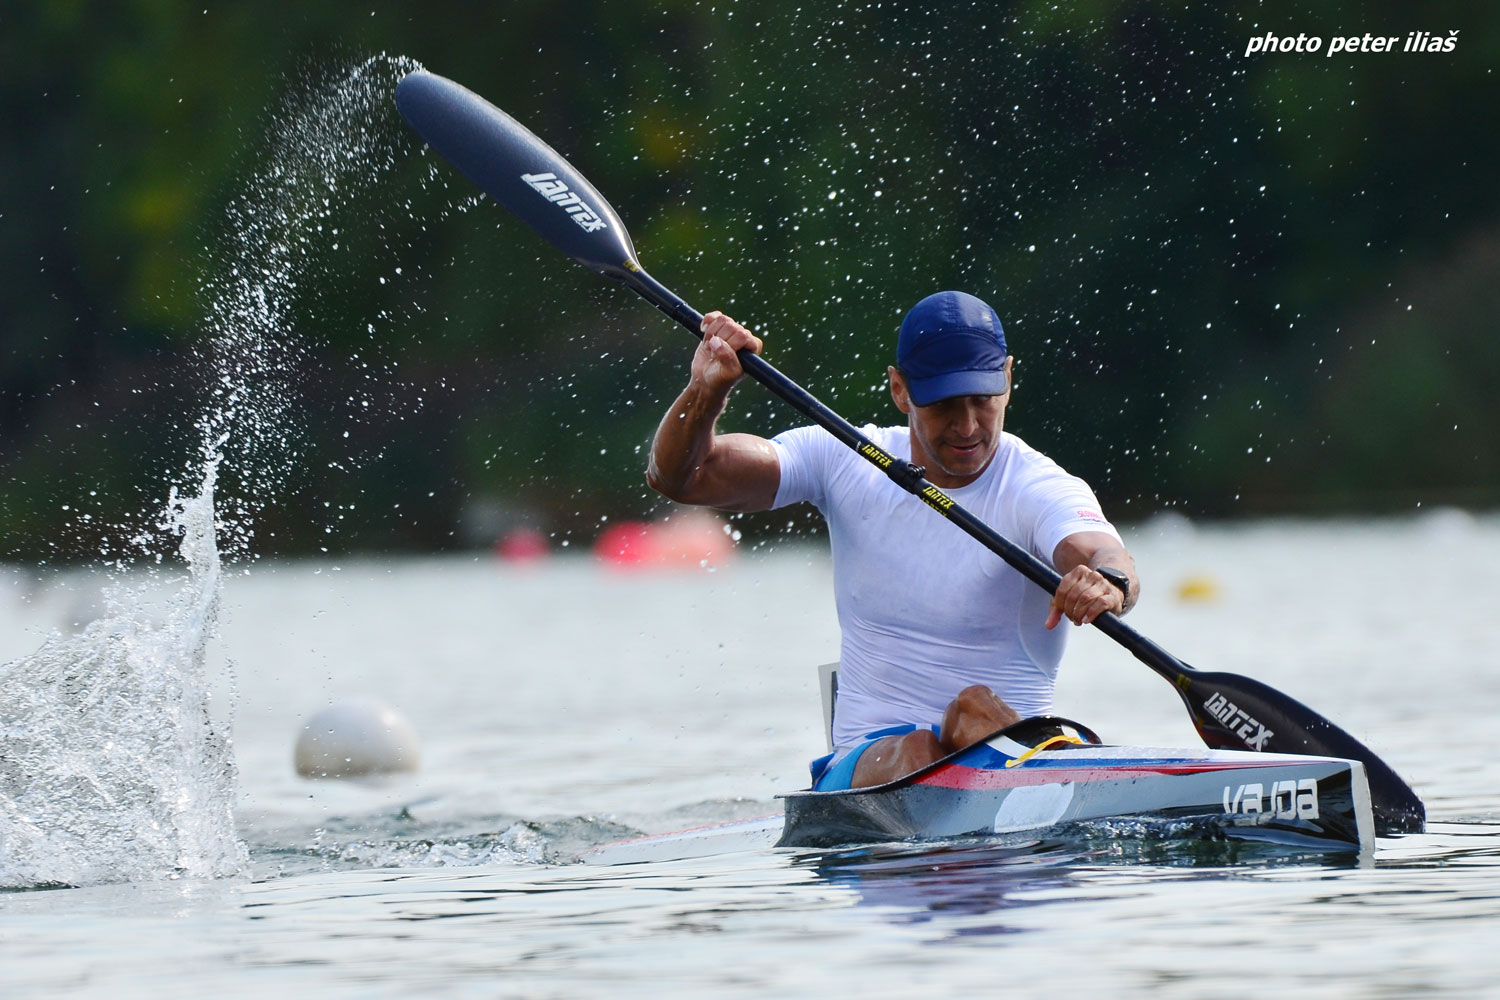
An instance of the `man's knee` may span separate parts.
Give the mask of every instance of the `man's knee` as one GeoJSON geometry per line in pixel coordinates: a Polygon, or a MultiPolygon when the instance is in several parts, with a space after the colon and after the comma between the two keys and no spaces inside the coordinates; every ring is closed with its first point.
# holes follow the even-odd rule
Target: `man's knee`
{"type": "Polygon", "coordinates": [[[970,745],[1005,727],[1020,721],[1020,716],[988,687],[983,685],[972,685],[960,691],[947,708],[942,725],[942,743],[951,751],[970,745]]]}
{"type": "Polygon", "coordinates": [[[929,729],[918,729],[913,732],[898,736],[883,737],[862,754],[855,768],[849,787],[866,787],[894,780],[944,757],[945,751],[937,736],[929,729]]]}
{"type": "Polygon", "coordinates": [[[949,705],[945,715],[950,718],[963,718],[985,723],[994,721],[1001,725],[1009,724],[1009,721],[1018,720],[1019,716],[986,685],[972,685],[961,690],[949,705]]]}
{"type": "Polygon", "coordinates": [[[954,698],[951,707],[958,711],[968,714],[983,714],[1009,708],[988,686],[975,684],[962,689],[954,698]]]}

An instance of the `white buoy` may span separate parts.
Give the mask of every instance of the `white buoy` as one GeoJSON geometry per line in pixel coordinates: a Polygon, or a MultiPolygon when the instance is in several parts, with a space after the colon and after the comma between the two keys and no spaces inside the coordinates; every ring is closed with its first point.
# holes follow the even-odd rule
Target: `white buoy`
{"type": "Polygon", "coordinates": [[[351,778],[416,771],[421,761],[416,731],[402,715],[389,705],[373,697],[358,695],[338,699],[313,715],[303,727],[294,747],[294,764],[298,775],[309,778],[351,778]]]}

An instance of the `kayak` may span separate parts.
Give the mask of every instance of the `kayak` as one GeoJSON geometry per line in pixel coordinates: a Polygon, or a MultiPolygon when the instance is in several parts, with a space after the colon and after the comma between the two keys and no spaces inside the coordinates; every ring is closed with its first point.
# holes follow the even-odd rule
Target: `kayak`
{"type": "Polygon", "coordinates": [[[1204,821],[1200,829],[1226,837],[1349,850],[1373,845],[1374,822],[1363,764],[1343,759],[1243,751],[1165,749],[1104,745],[1081,737],[1082,727],[1064,720],[1046,717],[1027,720],[900,779],[867,789],[789,793],[781,842],[784,846],[828,846],[878,840],[944,838],[1034,830],[1074,822],[1130,817],[1204,821]]]}
{"type": "Polygon", "coordinates": [[[676,859],[768,847],[812,848],[1003,835],[1089,822],[1142,818],[1171,821],[1191,836],[1268,842],[1301,848],[1359,852],[1374,846],[1374,818],[1363,764],[1340,758],[1208,749],[1170,749],[1102,745],[1085,726],[1055,717],[1027,719],[904,777],[882,785],[839,791],[800,791],[784,794],[785,813],[618,842],[586,851],[581,860],[607,864],[676,859]]]}

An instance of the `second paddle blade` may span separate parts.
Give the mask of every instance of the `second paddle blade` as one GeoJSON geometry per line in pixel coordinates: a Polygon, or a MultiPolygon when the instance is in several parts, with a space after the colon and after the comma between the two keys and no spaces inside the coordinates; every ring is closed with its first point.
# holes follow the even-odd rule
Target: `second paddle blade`
{"type": "Polygon", "coordinates": [[[1252,678],[1228,673],[1195,671],[1180,678],[1176,686],[1204,742],[1214,748],[1337,757],[1359,761],[1365,766],[1378,833],[1421,832],[1425,827],[1425,806],[1412,789],[1381,759],[1347,732],[1291,697],[1252,678]]]}

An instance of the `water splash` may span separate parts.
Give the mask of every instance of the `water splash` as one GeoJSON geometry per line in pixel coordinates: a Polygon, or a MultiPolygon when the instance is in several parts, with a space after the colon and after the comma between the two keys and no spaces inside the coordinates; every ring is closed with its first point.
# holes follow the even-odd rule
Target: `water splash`
{"type": "Polygon", "coordinates": [[[221,498],[222,542],[231,558],[250,557],[257,514],[280,494],[302,457],[299,384],[308,364],[308,341],[296,328],[296,306],[325,284],[339,281],[338,257],[351,244],[350,215],[367,216],[361,196],[397,167],[406,136],[395,117],[392,94],[401,77],[422,67],[410,59],[379,55],[342,72],[306,80],[287,96],[267,131],[264,154],[253,179],[226,208],[223,238],[208,252],[215,265],[200,284],[210,348],[204,355],[203,379],[211,395],[198,425],[206,461],[222,451],[237,489],[221,498]]]}
{"type": "Polygon", "coordinates": [[[186,580],[168,578],[163,567],[107,592],[107,612],[72,636],[54,635],[33,655],[0,666],[0,887],[75,885],[166,877],[220,877],[245,871],[249,855],[233,827],[237,772],[226,720],[212,714],[207,649],[217,634],[222,545],[230,558],[249,558],[255,514],[275,498],[298,459],[298,370],[305,360],[305,343],[292,327],[292,309],[307,279],[327,266],[319,257],[338,233],[331,220],[396,164],[398,147],[387,127],[394,84],[417,64],[379,55],[349,70],[300,87],[272,120],[265,162],[226,211],[226,237],[209,254],[215,266],[200,288],[206,309],[201,365],[210,398],[195,422],[201,443],[183,479],[196,493],[184,500],[173,486],[156,530],[134,537],[133,548],[161,565],[165,541],[187,567],[186,580]],[[231,473],[240,489],[214,505],[221,472],[231,473]]]}
{"type": "Polygon", "coordinates": [[[221,567],[215,540],[213,501],[218,462],[210,462],[198,496],[184,500],[172,495],[161,527],[178,535],[189,578],[157,617],[144,585],[107,591],[108,613],[75,635],[51,637],[38,652],[0,669],[0,886],[77,885],[169,875],[209,877],[235,874],[247,863],[244,849],[234,834],[232,810],[237,770],[222,724],[211,717],[205,654],[216,627],[221,567]]]}
{"type": "Polygon", "coordinates": [[[422,821],[404,810],[398,816],[365,815],[336,820],[311,832],[282,830],[255,848],[255,876],[265,878],[317,872],[378,868],[461,868],[574,863],[585,849],[641,835],[642,831],[596,815],[533,820],[500,815],[476,816],[457,821],[422,821]]]}

